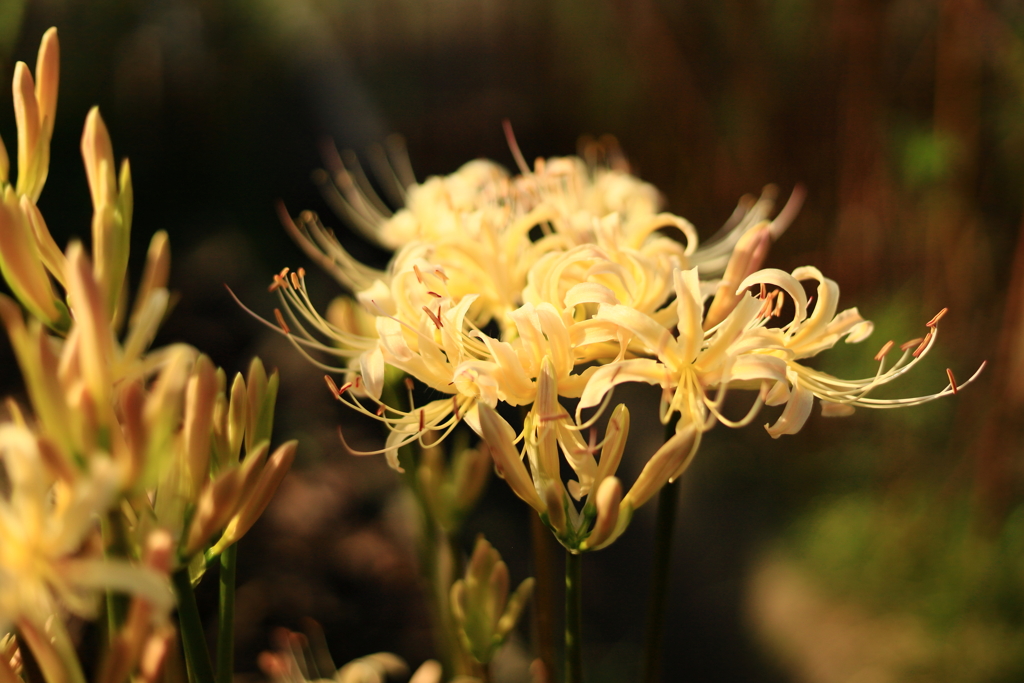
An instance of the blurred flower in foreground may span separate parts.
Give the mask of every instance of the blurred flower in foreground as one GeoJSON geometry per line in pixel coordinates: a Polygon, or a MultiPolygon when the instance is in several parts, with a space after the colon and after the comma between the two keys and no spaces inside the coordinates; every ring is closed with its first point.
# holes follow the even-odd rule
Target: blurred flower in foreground
{"type": "MultiPolygon", "coordinates": [[[[59,48],[54,28],[43,37],[34,81],[22,62],[15,67],[14,102],[18,131],[18,179],[10,184],[7,151],[0,142],[0,271],[18,302],[0,294],[0,318],[10,340],[33,411],[29,414],[8,398],[9,421],[0,427],[0,633],[15,632],[19,654],[33,658],[48,683],[86,683],[66,622],[70,615],[94,620],[105,595],[104,651],[97,659],[95,683],[155,683],[177,632],[169,616],[177,598],[187,597],[195,608],[189,578],[198,579],[206,561],[239,539],[262,512],[295,455],[295,442],[286,443],[268,456],[277,380],[254,361],[247,382],[237,377],[227,398],[225,375],[195,349],[182,343],[154,350],[149,348],[168,310],[169,246],[164,232],[153,237],[133,307],[129,308],[127,275],[133,200],[129,163],[115,164],[110,136],[96,107],[87,116],[80,145],[93,206],[91,256],[77,239],[59,250],[36,204],[46,179],[56,102],[59,48]]],[[[203,630],[197,616],[178,612],[190,674],[194,674],[203,630]]],[[[0,678],[10,683],[18,680],[8,658],[0,656],[0,678]]]]}
{"type": "MultiPolygon", "coordinates": [[[[65,465],[56,454],[52,443],[16,424],[0,424],[0,457],[9,489],[0,500],[0,633],[16,629],[30,646],[48,680],[83,680],[73,643],[59,615],[65,610],[87,619],[96,617],[102,595],[109,590],[140,596],[150,607],[142,621],[165,620],[175,601],[166,576],[166,560],[152,559],[148,566],[139,566],[122,559],[105,558],[96,519],[105,517],[118,491],[118,476],[109,458],[94,458],[85,472],[65,465]]],[[[140,637],[145,623],[136,624],[140,637]]],[[[155,550],[166,559],[167,550],[155,550]]],[[[166,548],[166,541],[160,540],[159,545],[166,548]]]]}
{"type": "MultiPolygon", "coordinates": [[[[306,625],[311,637],[279,628],[274,635],[276,652],[263,652],[259,657],[259,666],[274,683],[311,683],[317,681],[333,681],[337,683],[383,683],[408,675],[409,669],[404,660],[394,654],[383,652],[361,657],[338,668],[334,665],[318,624],[310,621],[306,625]]],[[[440,683],[442,672],[440,664],[434,660],[426,660],[409,679],[409,683],[440,683]]],[[[478,679],[462,676],[451,679],[449,683],[475,683],[478,679]]]]}

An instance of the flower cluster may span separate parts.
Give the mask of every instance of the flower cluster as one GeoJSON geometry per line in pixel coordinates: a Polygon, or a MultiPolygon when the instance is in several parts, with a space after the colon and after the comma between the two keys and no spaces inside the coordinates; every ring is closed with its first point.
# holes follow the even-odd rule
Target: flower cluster
{"type": "Polygon", "coordinates": [[[773,438],[797,432],[807,420],[816,396],[825,415],[848,415],[856,407],[884,408],[923,403],[958,391],[951,371],[945,388],[929,396],[892,400],[872,399],[869,392],[909,371],[935,345],[941,312],[925,325],[924,336],[901,345],[901,358],[887,366],[891,341],[878,353],[879,371],[867,379],[843,380],[807,366],[805,361],[839,342],[862,342],[873,330],[855,308],[838,310],[839,286],[812,266],[788,272],[762,267],[770,245],[795,216],[803,196],[799,188],[778,216],[771,220],[773,189],[756,202],[744,199],[717,240],[698,248],[696,231],[686,219],[661,211],[658,191],[628,173],[614,144],[589,144],[582,157],[541,159],[529,170],[510,139],[522,172],[514,176],[490,161],[472,161],[450,176],[396,183],[406,208],[390,213],[357,166],[338,161],[329,190],[334,205],[366,236],[395,251],[386,271],[375,270],[357,262],[309,211],[292,220],[282,209],[283,222],[304,249],[353,292],[355,299],[341,299],[323,316],[310,304],[302,270],[275,275],[273,286],[285,310],[275,309],[278,327],[302,352],[320,351],[346,361],[337,368],[312,359],[329,371],[346,373],[341,385],[326,377],[334,397],[389,427],[383,454],[400,471],[399,450],[435,431],[446,437],[462,421],[488,442],[498,470],[519,497],[535,508],[562,543],[574,552],[605,547],[623,531],[633,511],[681,474],[697,451],[702,435],[717,422],[737,428],[754,420],[763,404],[785,407],[776,422],[765,427],[773,438]],[[673,435],[650,459],[627,493],[615,475],[628,432],[629,414],[624,404],[614,408],[603,440],[598,440],[592,426],[611,402],[614,386],[639,381],[662,388],[661,421],[674,426],[673,435]],[[380,401],[391,366],[443,397],[415,406],[411,384],[406,407],[380,401]],[[723,402],[729,389],[752,389],[756,394],[747,416],[736,421],[722,414],[723,402]],[[498,413],[500,404],[519,407],[526,417],[518,432],[498,413]],[[576,476],[566,483],[560,474],[563,457],[576,476]],[[561,404],[576,398],[574,414],[561,404]],[[808,298],[803,283],[817,287],[808,298]]]}
{"type": "MultiPolygon", "coordinates": [[[[17,647],[34,658],[48,682],[84,683],[85,677],[65,622],[69,614],[92,620],[105,608],[107,651],[98,674],[100,683],[156,679],[176,632],[169,616],[176,602],[170,578],[180,574],[186,586],[200,578],[206,563],[240,538],[260,514],[295,456],[294,441],[268,453],[277,382],[256,359],[245,380],[239,374],[228,392],[225,372],[185,343],[149,349],[169,308],[169,248],[166,233],[154,235],[133,306],[129,306],[126,281],[133,206],[131,175],[127,160],[117,170],[110,136],[96,107],[87,115],[81,146],[93,207],[91,254],[75,239],[62,251],[57,247],[36,204],[46,180],[58,87],[59,47],[55,28],[43,37],[34,79],[24,62],[14,68],[14,101],[18,130],[18,181],[10,183],[8,154],[0,141],[0,271],[18,301],[0,294],[0,315],[21,372],[32,411],[7,398],[0,434],[0,635],[16,634],[17,647]]],[[[0,657],[0,677],[15,681],[11,657],[0,657]]]]}

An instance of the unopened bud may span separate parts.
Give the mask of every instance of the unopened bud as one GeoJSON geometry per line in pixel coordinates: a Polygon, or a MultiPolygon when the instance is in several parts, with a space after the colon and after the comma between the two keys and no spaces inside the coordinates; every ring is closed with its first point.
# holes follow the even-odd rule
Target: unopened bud
{"type": "Polygon", "coordinates": [[[248,452],[261,442],[270,438],[273,422],[276,397],[279,381],[278,372],[274,372],[268,377],[260,358],[254,358],[251,362],[246,382],[248,395],[248,405],[245,441],[246,452],[248,452]]]}
{"type": "Polygon", "coordinates": [[[466,514],[474,508],[488,481],[491,468],[491,458],[486,448],[462,449],[456,454],[452,465],[454,494],[453,504],[456,511],[460,516],[466,514]]]}
{"type": "Polygon", "coordinates": [[[479,416],[482,435],[490,449],[498,473],[510,486],[515,494],[540,513],[544,512],[545,508],[514,444],[515,435],[510,425],[491,408],[485,404],[479,404],[479,416]]]}
{"type": "Polygon", "coordinates": [[[7,186],[0,195],[0,271],[16,298],[36,317],[52,327],[66,327],[66,313],[58,305],[56,295],[51,284],[38,249],[31,225],[13,189],[7,186]]]}
{"type": "Polygon", "coordinates": [[[617,529],[623,492],[620,481],[615,477],[606,477],[596,492],[595,501],[597,512],[596,520],[589,536],[582,545],[580,549],[597,549],[607,546],[606,541],[614,540],[612,532],[621,531],[617,529]]]}
{"type": "MultiPolygon", "coordinates": [[[[248,415],[248,395],[246,385],[240,372],[234,378],[231,389],[227,420],[228,459],[237,462],[245,432],[248,415]]],[[[247,450],[247,454],[251,452],[247,450]]]]}
{"type": "Polygon", "coordinates": [[[599,488],[603,480],[607,477],[613,476],[616,472],[622,457],[629,431],[630,421],[629,411],[625,404],[619,404],[613,411],[606,428],[604,442],[594,482],[594,486],[599,488]]]}
{"type": "Polygon", "coordinates": [[[675,434],[658,449],[645,466],[624,499],[624,503],[636,509],[645,503],[667,483],[680,475],[690,461],[697,433],[693,424],[686,424],[683,429],[675,434]]]}
{"type": "Polygon", "coordinates": [[[216,370],[208,357],[200,355],[196,362],[188,382],[186,393],[183,436],[193,496],[202,490],[209,477],[209,460],[212,428],[213,408],[217,391],[216,370]]]}
{"type": "Polygon", "coordinates": [[[251,527],[263,512],[293,462],[297,446],[297,441],[289,441],[278,448],[268,459],[255,485],[249,494],[244,496],[237,512],[231,520],[221,539],[211,550],[211,554],[217,554],[241,538],[251,527]]]}
{"type": "Polygon", "coordinates": [[[458,579],[452,587],[450,595],[452,613],[461,643],[468,654],[481,663],[488,663],[514,626],[533,588],[533,578],[525,579],[509,600],[509,575],[507,566],[502,560],[499,553],[480,535],[475,547],[464,578],[458,579]]]}
{"type": "Polygon", "coordinates": [[[567,503],[561,482],[549,481],[544,490],[544,498],[548,519],[548,523],[555,531],[558,536],[564,536],[566,532],[566,521],[565,506],[567,503]]]}
{"type": "Polygon", "coordinates": [[[243,470],[236,467],[223,473],[206,487],[200,496],[196,511],[191,524],[185,549],[184,556],[189,557],[198,552],[215,533],[224,527],[236,511],[243,488],[243,470]]]}

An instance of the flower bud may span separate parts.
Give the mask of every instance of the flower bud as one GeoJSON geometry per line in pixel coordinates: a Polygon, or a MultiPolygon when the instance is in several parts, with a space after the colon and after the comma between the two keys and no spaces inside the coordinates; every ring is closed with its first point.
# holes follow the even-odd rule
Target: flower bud
{"type": "Polygon", "coordinates": [[[267,461],[253,487],[247,490],[248,481],[243,483],[242,499],[238,511],[230,521],[222,537],[210,551],[210,555],[216,555],[241,538],[251,527],[263,512],[293,462],[298,442],[293,440],[281,445],[267,461]]]}
{"type": "Polygon", "coordinates": [[[202,491],[210,475],[210,466],[209,462],[214,401],[217,393],[216,370],[208,357],[201,355],[197,360],[191,374],[186,391],[183,435],[185,451],[193,496],[202,491]]]}
{"type": "Polygon", "coordinates": [[[119,179],[116,175],[116,168],[110,136],[97,107],[93,107],[88,113],[81,141],[81,149],[94,210],[92,225],[92,246],[96,279],[100,285],[109,312],[114,313],[117,309],[126,272],[130,245],[130,230],[133,206],[130,169],[126,160],[122,165],[119,179]]]}
{"type": "Polygon", "coordinates": [[[480,663],[488,663],[514,627],[533,588],[534,580],[530,578],[524,580],[509,600],[509,578],[508,569],[498,553],[481,535],[478,539],[464,577],[453,584],[450,595],[452,612],[460,640],[467,653],[480,663]]]}
{"type": "Polygon", "coordinates": [[[68,323],[67,313],[59,303],[44,266],[31,225],[14,190],[8,186],[0,197],[0,271],[16,298],[36,317],[51,327],[64,328],[68,323]]]}
{"type": "Polygon", "coordinates": [[[617,532],[622,533],[618,528],[620,509],[623,493],[620,481],[615,477],[606,477],[597,490],[595,503],[597,514],[596,520],[588,538],[581,545],[581,550],[598,549],[608,544],[618,536],[617,532]]]}
{"type": "Polygon", "coordinates": [[[272,429],[276,397],[279,381],[278,372],[274,372],[268,377],[260,358],[254,358],[250,365],[247,381],[248,405],[245,439],[245,445],[247,454],[264,440],[269,440],[272,429]]]}
{"type": "Polygon", "coordinates": [[[688,423],[660,447],[644,467],[623,501],[623,505],[628,505],[635,510],[645,503],[667,483],[680,475],[693,454],[697,431],[693,425],[688,423]]]}
{"type": "Polygon", "coordinates": [[[207,485],[200,496],[196,511],[192,520],[184,553],[184,557],[189,557],[200,550],[213,535],[224,526],[235,512],[243,489],[244,478],[242,469],[236,467],[225,472],[207,485]]]}

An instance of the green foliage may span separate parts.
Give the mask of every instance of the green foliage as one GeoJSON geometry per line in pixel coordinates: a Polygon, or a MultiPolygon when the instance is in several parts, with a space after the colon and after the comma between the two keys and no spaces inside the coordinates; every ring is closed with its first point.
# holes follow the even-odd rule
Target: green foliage
{"type": "Polygon", "coordinates": [[[862,492],[831,499],[793,525],[786,541],[790,555],[824,588],[839,599],[864,606],[876,614],[908,614],[924,626],[929,638],[928,657],[916,662],[903,680],[956,681],[1010,680],[1024,670],[1024,544],[1024,506],[1014,510],[997,534],[981,534],[978,516],[966,497],[954,497],[921,489],[908,494],[880,496],[862,492]]]}

